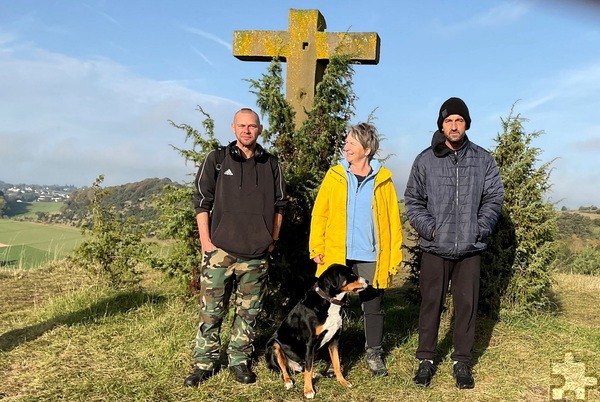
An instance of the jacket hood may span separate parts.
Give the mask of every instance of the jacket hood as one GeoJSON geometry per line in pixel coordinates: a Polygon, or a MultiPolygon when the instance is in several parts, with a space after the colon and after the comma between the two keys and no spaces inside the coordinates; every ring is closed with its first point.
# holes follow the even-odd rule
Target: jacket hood
{"type": "MultiPolygon", "coordinates": [[[[453,152],[446,144],[446,139],[444,135],[440,130],[436,130],[436,131],[433,135],[431,143],[431,147],[435,156],[438,157],[444,157],[453,152]]],[[[468,137],[465,133],[465,140],[461,148],[462,150],[469,141],[468,137]]]]}
{"type": "MultiPolygon", "coordinates": [[[[381,162],[376,159],[373,159],[369,161],[369,165],[371,166],[372,171],[369,175],[375,175],[378,173],[382,166],[381,162]]],[[[349,164],[347,160],[346,159],[342,159],[339,163],[343,166],[344,170],[348,170],[349,168],[349,164]]]]}
{"type": "Polygon", "coordinates": [[[433,135],[431,143],[431,147],[436,157],[443,157],[447,155],[452,152],[450,148],[445,144],[446,139],[444,135],[440,130],[436,130],[433,135]]]}
{"type": "MultiPolygon", "coordinates": [[[[375,187],[386,181],[392,179],[392,172],[387,168],[378,160],[372,159],[370,162],[370,166],[372,167],[372,171],[368,176],[375,176],[375,187]]],[[[340,161],[337,165],[333,166],[332,171],[336,172],[346,178],[349,167],[348,163],[345,159],[340,161]]]]}

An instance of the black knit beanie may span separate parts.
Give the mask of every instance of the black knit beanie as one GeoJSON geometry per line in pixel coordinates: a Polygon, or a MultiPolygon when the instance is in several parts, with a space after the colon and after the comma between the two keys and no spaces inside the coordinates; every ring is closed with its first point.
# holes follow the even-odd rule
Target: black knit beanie
{"type": "Polygon", "coordinates": [[[444,120],[450,115],[457,114],[461,116],[465,120],[466,126],[466,130],[470,129],[471,120],[468,109],[465,103],[462,99],[455,97],[451,97],[443,103],[440,109],[439,116],[437,122],[438,127],[441,132],[442,130],[442,125],[444,120]]]}

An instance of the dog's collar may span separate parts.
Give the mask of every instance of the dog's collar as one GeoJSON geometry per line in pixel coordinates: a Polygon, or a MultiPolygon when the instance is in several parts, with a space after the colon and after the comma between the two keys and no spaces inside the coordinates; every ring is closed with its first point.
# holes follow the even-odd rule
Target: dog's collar
{"type": "Polygon", "coordinates": [[[319,288],[317,283],[316,282],[313,286],[313,290],[321,297],[331,303],[337,305],[341,306],[345,306],[349,305],[349,301],[347,299],[345,302],[331,297],[321,289],[319,288]]]}

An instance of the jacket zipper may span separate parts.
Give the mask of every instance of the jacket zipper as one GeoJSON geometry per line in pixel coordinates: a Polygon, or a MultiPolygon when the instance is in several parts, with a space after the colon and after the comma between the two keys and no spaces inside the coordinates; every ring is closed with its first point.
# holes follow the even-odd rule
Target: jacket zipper
{"type": "Polygon", "coordinates": [[[459,215],[460,217],[459,210],[459,171],[458,154],[455,150],[454,152],[456,160],[456,165],[455,169],[456,173],[456,179],[455,210],[456,227],[455,234],[455,240],[454,244],[455,254],[458,250],[458,240],[459,232],[458,234],[459,228],[459,215]]]}

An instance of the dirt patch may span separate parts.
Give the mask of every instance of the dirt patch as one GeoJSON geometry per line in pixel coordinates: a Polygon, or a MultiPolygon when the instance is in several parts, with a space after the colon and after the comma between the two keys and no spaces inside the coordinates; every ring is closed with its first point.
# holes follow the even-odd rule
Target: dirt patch
{"type": "Polygon", "coordinates": [[[4,247],[8,247],[9,245],[8,244],[0,243],[0,248],[4,247]]]}

